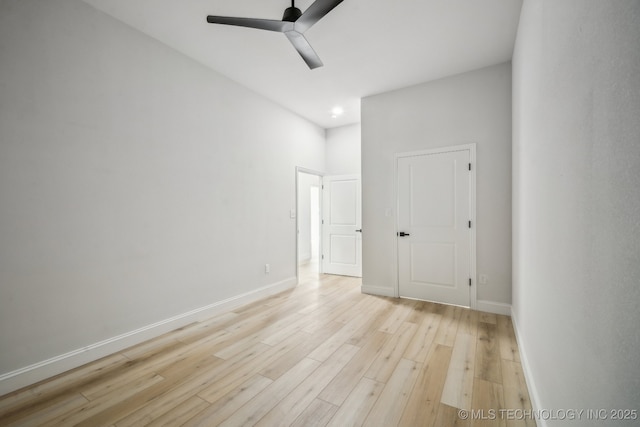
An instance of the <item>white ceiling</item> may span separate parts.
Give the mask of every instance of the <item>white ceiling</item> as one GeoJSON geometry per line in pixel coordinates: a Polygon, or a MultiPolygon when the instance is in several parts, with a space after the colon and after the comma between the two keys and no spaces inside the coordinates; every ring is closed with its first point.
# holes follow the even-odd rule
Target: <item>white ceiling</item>
{"type": "MultiPolygon", "coordinates": [[[[246,28],[207,24],[205,19],[208,14],[271,19],[281,19],[284,9],[290,5],[290,0],[83,0],[95,7],[170,46],[205,65],[325,128],[330,128],[360,121],[360,98],[511,60],[522,0],[345,0],[304,34],[323,62],[325,66],[310,71],[283,34],[246,28]],[[332,119],[331,109],[341,105],[346,113],[332,119]]],[[[314,0],[298,0],[295,5],[304,11],[314,0]]]]}

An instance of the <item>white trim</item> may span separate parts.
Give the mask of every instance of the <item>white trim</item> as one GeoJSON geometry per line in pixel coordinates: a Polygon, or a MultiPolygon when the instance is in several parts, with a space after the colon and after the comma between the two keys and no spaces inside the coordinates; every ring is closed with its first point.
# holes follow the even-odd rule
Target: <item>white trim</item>
{"type": "Polygon", "coordinates": [[[297,286],[297,279],[293,277],[282,281],[196,309],[93,344],[4,374],[0,375],[0,396],[86,364],[181,327],[233,309],[297,286]]]}
{"type": "MultiPolygon", "coordinates": [[[[469,160],[472,165],[470,173],[469,204],[469,213],[472,224],[469,243],[470,247],[470,276],[472,280],[472,285],[470,291],[470,308],[478,311],[477,290],[476,253],[476,231],[477,227],[476,208],[476,172],[477,168],[476,151],[476,143],[470,143],[459,145],[449,146],[409,152],[395,153],[394,168],[395,177],[394,194],[396,206],[395,219],[396,233],[399,231],[398,218],[399,207],[398,192],[398,170],[397,166],[399,158],[438,154],[461,151],[469,151],[469,160]]],[[[393,289],[394,297],[400,297],[399,286],[399,264],[397,250],[397,238],[394,247],[394,264],[396,280],[393,289]]]]}
{"type": "MultiPolygon", "coordinates": [[[[517,325],[517,319],[514,311],[512,307],[511,314],[512,323],[515,334],[520,356],[520,360],[524,375],[533,411],[541,411],[540,396],[535,385],[534,377],[531,371],[522,337],[517,325]]],[[[547,427],[548,425],[546,420],[540,418],[536,419],[537,427],[547,427]]]]}
{"type": "Polygon", "coordinates": [[[497,314],[509,316],[511,315],[511,305],[509,304],[483,300],[477,300],[476,310],[483,312],[485,312],[497,314]]]}
{"type": "Polygon", "coordinates": [[[361,285],[361,292],[367,294],[381,296],[396,297],[394,288],[385,287],[373,286],[361,285]]]}

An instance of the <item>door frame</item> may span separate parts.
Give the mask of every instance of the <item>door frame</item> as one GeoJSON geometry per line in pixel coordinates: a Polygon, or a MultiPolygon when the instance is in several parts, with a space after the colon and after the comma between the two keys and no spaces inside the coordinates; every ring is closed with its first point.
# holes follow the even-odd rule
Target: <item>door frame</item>
{"type": "MultiPolygon", "coordinates": [[[[322,193],[323,179],[325,173],[318,171],[298,166],[296,166],[295,171],[295,222],[294,220],[295,258],[296,282],[299,283],[299,232],[298,234],[299,226],[299,221],[298,208],[299,202],[298,198],[299,190],[299,174],[302,173],[318,176],[320,181],[319,201],[320,217],[322,220],[323,216],[323,197],[322,193]]],[[[323,226],[321,219],[320,224],[319,254],[322,254],[323,246],[322,238],[323,226]]],[[[319,262],[319,273],[323,274],[323,268],[321,260],[319,262]]]]}
{"type": "Polygon", "coordinates": [[[448,146],[409,152],[396,153],[394,160],[394,172],[395,178],[394,193],[396,214],[395,223],[396,243],[394,246],[394,254],[396,278],[394,289],[394,297],[400,297],[399,286],[398,234],[399,230],[399,195],[398,188],[399,184],[398,167],[398,159],[402,158],[462,151],[468,151],[471,165],[469,188],[469,212],[471,224],[469,245],[470,247],[470,274],[472,281],[470,289],[470,309],[477,309],[476,246],[476,230],[477,226],[476,213],[476,172],[477,168],[476,151],[476,143],[448,146]]]}

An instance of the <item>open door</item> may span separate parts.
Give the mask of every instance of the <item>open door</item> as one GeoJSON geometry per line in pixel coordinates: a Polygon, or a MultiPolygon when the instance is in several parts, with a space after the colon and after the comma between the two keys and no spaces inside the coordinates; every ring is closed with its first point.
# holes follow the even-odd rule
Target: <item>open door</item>
{"type": "Polygon", "coordinates": [[[323,181],[323,253],[322,257],[323,273],[331,274],[362,277],[362,242],[361,211],[361,180],[359,175],[341,175],[339,176],[324,176],[323,181]]]}

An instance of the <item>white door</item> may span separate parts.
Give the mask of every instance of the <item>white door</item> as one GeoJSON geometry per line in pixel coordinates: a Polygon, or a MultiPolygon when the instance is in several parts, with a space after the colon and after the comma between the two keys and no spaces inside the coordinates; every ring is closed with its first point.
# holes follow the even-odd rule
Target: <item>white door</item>
{"type": "Polygon", "coordinates": [[[410,156],[397,158],[398,195],[398,258],[399,296],[466,306],[470,306],[470,283],[471,273],[470,226],[470,150],[465,150],[410,156]]]}
{"type": "Polygon", "coordinates": [[[323,273],[332,274],[362,277],[361,200],[361,183],[359,175],[343,175],[341,176],[323,176],[323,238],[322,251],[323,273]]]}

